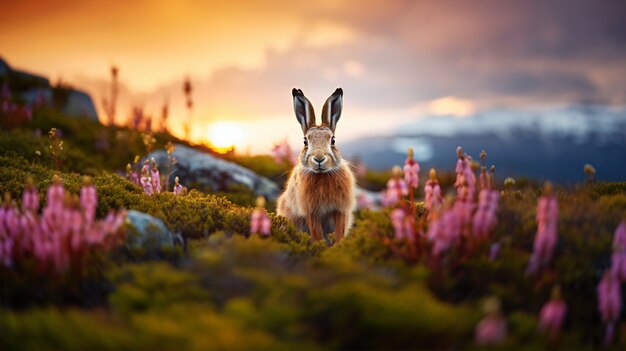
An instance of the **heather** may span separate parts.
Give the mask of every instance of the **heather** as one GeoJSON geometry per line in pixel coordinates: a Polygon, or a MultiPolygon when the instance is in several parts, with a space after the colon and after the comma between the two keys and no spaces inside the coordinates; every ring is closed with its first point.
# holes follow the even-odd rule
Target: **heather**
{"type": "MultiPolygon", "coordinates": [[[[131,128],[109,128],[85,119],[64,116],[52,110],[34,109],[32,119],[0,133],[0,193],[8,194],[1,207],[21,219],[30,218],[40,224],[55,213],[76,217],[81,226],[75,230],[58,221],[44,232],[64,239],[55,250],[65,256],[37,256],[33,241],[3,253],[0,262],[0,349],[115,349],[151,350],[160,349],[467,349],[490,347],[505,349],[623,349],[626,345],[626,328],[622,308],[626,242],[623,222],[626,211],[626,183],[603,183],[580,170],[580,183],[565,185],[502,179],[486,153],[474,159],[459,147],[456,164],[437,170],[420,169],[409,151],[406,162],[391,171],[360,170],[359,182],[380,193],[385,206],[366,201],[370,208],[360,208],[349,236],[338,243],[314,242],[285,219],[275,215],[271,199],[263,199],[246,188],[211,190],[180,178],[169,181],[167,167],[175,169],[177,164],[157,165],[145,157],[153,150],[166,148],[168,142],[185,144],[166,133],[149,133],[131,128]],[[113,220],[133,209],[161,219],[176,239],[174,247],[162,247],[156,252],[130,246],[128,238],[139,234],[127,220],[113,220]],[[115,221],[116,226],[101,237],[96,228],[115,221]]],[[[286,150],[278,143],[273,155],[257,156],[230,155],[226,158],[282,184],[296,150],[286,150]]],[[[22,229],[13,234],[4,213],[0,236],[4,248],[8,238],[29,238],[22,229]]]]}

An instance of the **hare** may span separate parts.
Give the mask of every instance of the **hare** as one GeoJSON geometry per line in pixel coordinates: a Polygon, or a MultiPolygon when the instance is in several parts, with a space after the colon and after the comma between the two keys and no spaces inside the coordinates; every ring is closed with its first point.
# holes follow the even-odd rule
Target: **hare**
{"type": "Polygon", "coordinates": [[[343,160],[339,151],[335,145],[335,130],[342,111],[343,101],[343,91],[339,87],[326,101],[322,110],[321,125],[317,126],[312,105],[300,89],[292,89],[295,114],[304,134],[304,146],[299,155],[298,161],[292,171],[284,192],[278,199],[277,214],[284,216],[293,222],[300,230],[310,232],[313,240],[317,241],[323,239],[325,234],[334,231],[336,241],[340,240],[346,235],[352,224],[356,201],[355,191],[356,181],[347,161],[343,160]]]}

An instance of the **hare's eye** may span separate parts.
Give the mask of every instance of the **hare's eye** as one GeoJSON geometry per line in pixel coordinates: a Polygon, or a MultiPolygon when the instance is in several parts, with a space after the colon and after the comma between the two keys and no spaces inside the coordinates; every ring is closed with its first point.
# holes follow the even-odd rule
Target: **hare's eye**
{"type": "Polygon", "coordinates": [[[307,147],[308,147],[308,140],[305,136],[304,141],[304,146],[307,147]]]}
{"type": "Polygon", "coordinates": [[[335,138],[334,135],[331,139],[331,145],[333,145],[334,147],[335,143],[335,138]]]}

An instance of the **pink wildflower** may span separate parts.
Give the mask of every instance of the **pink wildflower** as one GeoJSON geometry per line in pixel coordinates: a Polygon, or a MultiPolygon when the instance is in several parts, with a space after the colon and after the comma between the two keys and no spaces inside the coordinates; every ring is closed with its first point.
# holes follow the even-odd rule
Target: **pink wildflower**
{"type": "Polygon", "coordinates": [[[441,189],[437,178],[436,169],[431,169],[429,173],[429,179],[426,181],[424,189],[425,195],[425,205],[428,210],[432,211],[440,206],[442,202],[442,198],[441,189]]]}
{"type": "Polygon", "coordinates": [[[265,198],[262,196],[258,196],[256,202],[256,209],[252,212],[251,216],[250,225],[250,234],[261,234],[264,236],[269,236],[271,233],[271,222],[269,218],[265,209],[265,198]]]}
{"type": "Polygon", "coordinates": [[[626,252],[626,220],[622,220],[616,229],[616,230],[614,234],[613,246],[613,250],[617,252],[626,252]]]}
{"type": "Polygon", "coordinates": [[[496,259],[498,258],[500,251],[501,245],[499,242],[495,242],[490,245],[489,255],[489,259],[492,261],[498,260],[496,259]]]}
{"type": "Polygon", "coordinates": [[[401,168],[398,166],[394,166],[392,169],[392,178],[388,180],[387,185],[386,191],[383,197],[383,204],[386,206],[391,206],[399,202],[402,198],[404,196],[408,195],[408,188],[406,182],[401,177],[401,168]]]}
{"type": "Polygon", "coordinates": [[[614,326],[618,319],[622,308],[621,292],[621,288],[619,279],[609,272],[605,272],[597,288],[598,300],[598,309],[602,318],[602,320],[607,326],[605,337],[605,344],[609,344],[612,342],[614,331],[614,326]]]}
{"type": "Polygon", "coordinates": [[[403,168],[404,178],[405,183],[409,186],[413,188],[418,188],[419,184],[419,175],[420,167],[417,161],[413,157],[414,153],[412,148],[408,148],[408,157],[405,161],[405,164],[403,168]]]}
{"type": "Polygon", "coordinates": [[[161,191],[160,174],[158,169],[156,165],[156,161],[153,157],[151,160],[152,167],[150,173],[151,171],[151,183],[154,193],[160,193],[161,191]]]}
{"type": "Polygon", "coordinates": [[[361,209],[367,208],[371,208],[374,204],[374,202],[372,198],[365,192],[361,191],[357,196],[357,207],[361,209]]]}
{"type": "Polygon", "coordinates": [[[47,192],[47,206],[46,207],[54,210],[54,212],[59,212],[62,206],[65,191],[60,179],[57,175],[54,175],[53,180],[53,184],[49,188],[47,192]]]}
{"type": "Polygon", "coordinates": [[[151,195],[155,192],[153,192],[152,181],[150,176],[149,165],[149,161],[145,160],[144,165],[141,170],[141,176],[140,183],[146,195],[151,195]]]}
{"type": "Polygon", "coordinates": [[[485,303],[486,316],[477,324],[475,331],[475,343],[482,346],[489,345],[497,345],[502,343],[506,340],[507,334],[507,329],[506,320],[500,312],[500,302],[495,298],[490,298],[485,303]]]}
{"type": "Polygon", "coordinates": [[[538,222],[538,227],[534,242],[534,250],[530,260],[527,272],[532,273],[536,272],[541,266],[545,266],[551,261],[557,240],[557,225],[559,212],[557,199],[553,192],[551,183],[547,182],[544,186],[544,195],[539,199],[537,207],[537,213],[536,217],[538,222]]]}
{"type": "Polygon", "coordinates": [[[175,183],[173,191],[175,195],[185,195],[187,191],[186,187],[182,186],[179,181],[179,177],[177,175],[175,178],[175,183]]]}
{"type": "Polygon", "coordinates": [[[39,197],[37,189],[34,185],[31,176],[27,180],[27,184],[24,191],[22,199],[22,210],[32,212],[37,212],[39,208],[39,197]]]}
{"type": "Polygon", "coordinates": [[[297,160],[297,156],[293,154],[292,150],[287,140],[282,141],[282,142],[275,144],[272,149],[272,153],[274,158],[275,163],[281,163],[286,161],[292,164],[296,164],[297,160]]]}
{"type": "Polygon", "coordinates": [[[497,221],[496,213],[498,208],[499,195],[496,190],[486,188],[480,191],[478,206],[477,210],[473,218],[473,232],[476,237],[480,239],[485,239],[488,235],[490,231],[494,228],[497,221]]]}
{"type": "Polygon", "coordinates": [[[415,224],[413,217],[402,208],[397,208],[390,213],[391,220],[394,228],[394,233],[395,239],[401,241],[405,240],[409,242],[414,242],[416,237],[415,224]]]}
{"type": "Polygon", "coordinates": [[[562,327],[567,308],[566,304],[560,295],[560,288],[554,287],[552,294],[552,299],[543,306],[540,312],[539,329],[548,333],[554,337],[559,333],[562,327]]]}
{"type": "Polygon", "coordinates": [[[432,242],[431,254],[436,257],[440,256],[445,253],[451,248],[459,243],[461,236],[461,227],[459,219],[456,212],[449,207],[451,200],[449,200],[446,209],[442,209],[441,212],[432,217],[428,228],[427,236],[430,242],[432,242]]]}
{"type": "Polygon", "coordinates": [[[85,176],[83,180],[83,186],[80,191],[80,203],[86,223],[90,224],[94,222],[97,204],[98,200],[97,193],[95,188],[92,184],[90,177],[85,176]]]}
{"type": "Polygon", "coordinates": [[[15,260],[24,257],[33,257],[42,271],[52,270],[58,273],[64,272],[72,265],[78,265],[79,269],[83,255],[94,249],[107,249],[113,246],[107,242],[119,242],[115,238],[122,233],[118,229],[122,223],[124,214],[120,213],[110,215],[114,220],[109,226],[93,218],[97,201],[95,190],[90,184],[82,188],[80,202],[83,212],[78,207],[78,198],[66,193],[58,176],[54,176],[53,185],[49,188],[45,206],[41,217],[34,211],[23,208],[21,213],[11,206],[3,206],[0,210],[0,261],[6,265],[12,265],[15,260]]]}
{"type": "Polygon", "coordinates": [[[611,272],[622,281],[626,281],[626,221],[622,221],[618,226],[614,234],[612,259],[611,272]]]}
{"type": "Polygon", "coordinates": [[[471,222],[474,204],[473,203],[475,192],[476,179],[471,167],[471,157],[464,153],[461,147],[457,147],[457,153],[458,159],[456,167],[456,176],[455,186],[457,190],[457,195],[454,207],[462,227],[471,222]]]}

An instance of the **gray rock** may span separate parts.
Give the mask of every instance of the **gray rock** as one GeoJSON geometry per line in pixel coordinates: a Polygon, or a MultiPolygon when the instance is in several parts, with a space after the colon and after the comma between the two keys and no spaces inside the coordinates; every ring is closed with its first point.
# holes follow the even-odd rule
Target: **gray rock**
{"type": "Polygon", "coordinates": [[[72,116],[86,117],[93,120],[98,121],[98,116],[95,107],[91,98],[88,94],[82,91],[76,90],[71,90],[68,95],[63,110],[65,114],[72,116]]]}
{"type": "Polygon", "coordinates": [[[7,75],[10,71],[11,70],[9,65],[0,57],[0,75],[7,75]]]}
{"type": "MultiPolygon", "coordinates": [[[[10,81],[19,86],[18,91],[22,91],[20,95],[28,104],[33,104],[41,98],[42,102],[47,105],[53,106],[55,92],[51,86],[48,78],[28,72],[19,70],[12,69],[7,62],[0,58],[0,76],[7,75],[11,77],[10,81]]],[[[68,89],[64,94],[61,104],[62,111],[67,115],[77,117],[85,117],[93,120],[98,121],[98,117],[96,109],[91,96],[81,90],[73,89],[68,89]]],[[[11,89],[16,88],[11,85],[11,89]]]]}
{"type": "MultiPolygon", "coordinates": [[[[185,146],[177,144],[173,156],[177,159],[177,163],[173,168],[170,178],[170,184],[174,184],[174,177],[179,176],[182,185],[187,186],[194,183],[198,183],[214,191],[222,191],[227,190],[230,185],[243,185],[257,194],[262,195],[269,199],[273,200],[277,198],[280,192],[278,185],[272,181],[255,173],[249,169],[235,163],[218,158],[208,153],[204,152],[185,146]]],[[[160,172],[165,176],[167,161],[167,153],[163,150],[159,150],[151,153],[148,158],[154,157],[156,161],[160,172]]]]}
{"type": "Polygon", "coordinates": [[[28,90],[21,94],[21,97],[25,100],[25,104],[34,105],[39,101],[45,105],[53,105],[53,93],[51,88],[46,88],[38,87],[34,88],[28,90]]]}
{"type": "Polygon", "coordinates": [[[155,217],[139,211],[129,210],[127,213],[127,222],[131,227],[127,236],[127,240],[126,245],[131,249],[145,249],[148,251],[159,250],[168,247],[174,247],[174,238],[161,219],[155,217]]]}

